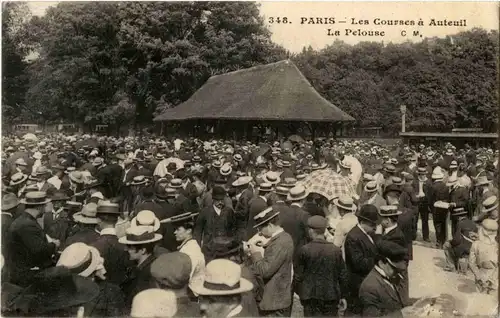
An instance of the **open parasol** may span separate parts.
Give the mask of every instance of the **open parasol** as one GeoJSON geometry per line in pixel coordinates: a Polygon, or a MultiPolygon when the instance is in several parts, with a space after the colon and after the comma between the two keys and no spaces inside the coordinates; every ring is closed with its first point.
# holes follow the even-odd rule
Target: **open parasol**
{"type": "Polygon", "coordinates": [[[325,197],[329,200],[342,196],[346,195],[350,196],[354,196],[356,192],[354,187],[350,180],[344,177],[330,169],[323,170],[319,170],[310,174],[302,183],[310,193],[316,193],[321,195],[325,197]]]}
{"type": "Polygon", "coordinates": [[[22,138],[23,140],[30,141],[38,141],[38,137],[35,135],[31,133],[29,133],[25,134],[22,138]]]}

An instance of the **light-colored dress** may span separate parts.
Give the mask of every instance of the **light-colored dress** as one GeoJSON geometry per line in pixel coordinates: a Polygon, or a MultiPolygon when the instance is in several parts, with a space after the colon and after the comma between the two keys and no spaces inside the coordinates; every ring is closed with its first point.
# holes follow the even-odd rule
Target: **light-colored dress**
{"type": "Polygon", "coordinates": [[[473,242],[470,250],[469,261],[469,267],[474,274],[477,280],[480,280],[484,283],[491,282],[491,288],[497,290],[498,288],[498,253],[499,245],[495,239],[495,235],[487,235],[484,233],[480,233],[478,240],[473,242]]]}

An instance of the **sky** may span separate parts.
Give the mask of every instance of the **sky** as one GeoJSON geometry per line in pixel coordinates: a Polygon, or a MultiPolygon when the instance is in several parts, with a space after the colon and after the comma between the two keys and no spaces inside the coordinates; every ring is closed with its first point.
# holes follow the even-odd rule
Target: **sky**
{"type": "MultiPolygon", "coordinates": [[[[355,44],[361,41],[382,41],[386,43],[392,42],[419,41],[426,37],[442,37],[470,29],[474,27],[480,27],[490,30],[499,28],[499,14],[498,3],[492,2],[348,2],[261,2],[260,9],[272,34],[272,40],[293,52],[300,52],[304,46],[310,46],[316,49],[321,49],[339,39],[351,44],[355,44]],[[389,20],[401,20],[416,23],[421,19],[425,26],[411,25],[396,26],[380,25],[374,23],[383,23],[389,20]],[[442,20],[467,22],[465,26],[431,26],[432,18],[437,23],[442,20]],[[378,31],[384,35],[362,36],[357,32],[378,31]],[[319,22],[335,19],[335,24],[318,24],[318,18],[323,19],[319,22]],[[282,21],[286,16],[288,24],[276,23],[278,17],[282,21]],[[274,18],[274,23],[270,23],[270,18],[274,18]],[[329,28],[331,35],[327,35],[329,28]]],[[[58,2],[29,2],[30,9],[34,15],[43,15],[47,8],[58,2]]]]}

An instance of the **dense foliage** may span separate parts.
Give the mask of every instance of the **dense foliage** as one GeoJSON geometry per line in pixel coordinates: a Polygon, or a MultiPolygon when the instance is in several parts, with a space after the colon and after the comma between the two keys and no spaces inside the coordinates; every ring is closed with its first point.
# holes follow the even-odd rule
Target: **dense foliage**
{"type": "Polygon", "coordinates": [[[187,99],[212,75],[272,62],[291,57],[316,89],[325,97],[357,119],[361,126],[380,126],[388,130],[398,130],[400,125],[400,104],[408,106],[407,122],[412,129],[439,130],[455,127],[480,127],[491,131],[496,121],[496,58],[498,54],[498,32],[476,29],[441,39],[427,39],[419,43],[388,44],[365,42],[352,46],[339,41],[319,51],[304,48],[301,53],[293,55],[271,41],[269,30],[265,27],[257,4],[249,2],[62,2],[50,8],[43,17],[31,17],[24,2],[7,2],[3,8],[2,113],[5,121],[15,118],[26,121],[53,122],[65,121],[88,125],[103,123],[140,128],[151,124],[152,118],[166,108],[174,107],[187,99]]]}

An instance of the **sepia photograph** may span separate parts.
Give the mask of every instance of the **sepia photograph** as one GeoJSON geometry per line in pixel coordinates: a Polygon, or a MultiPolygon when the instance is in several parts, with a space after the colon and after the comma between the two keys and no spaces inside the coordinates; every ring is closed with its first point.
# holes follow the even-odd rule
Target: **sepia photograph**
{"type": "Polygon", "coordinates": [[[499,188],[500,109],[499,44],[500,6],[498,2],[452,2],[160,1],[2,1],[1,204],[1,317],[123,317],[146,318],[193,317],[221,318],[228,317],[499,317],[499,188]]]}

